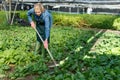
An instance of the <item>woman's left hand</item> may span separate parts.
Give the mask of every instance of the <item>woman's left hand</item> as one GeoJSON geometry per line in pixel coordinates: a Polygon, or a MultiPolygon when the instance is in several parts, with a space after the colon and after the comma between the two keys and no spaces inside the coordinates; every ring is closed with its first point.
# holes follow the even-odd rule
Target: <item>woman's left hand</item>
{"type": "Polygon", "coordinates": [[[44,42],[44,48],[47,49],[48,47],[48,43],[47,38],[44,42]]]}

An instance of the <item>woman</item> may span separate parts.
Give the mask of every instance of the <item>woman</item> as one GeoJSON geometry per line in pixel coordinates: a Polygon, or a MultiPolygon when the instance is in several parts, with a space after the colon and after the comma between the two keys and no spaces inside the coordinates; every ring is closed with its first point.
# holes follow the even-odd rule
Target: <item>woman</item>
{"type": "Polygon", "coordinates": [[[38,35],[39,34],[36,34],[37,38],[37,40],[35,50],[35,54],[44,54],[45,53],[45,49],[48,48],[48,44],[50,39],[50,31],[52,24],[52,17],[50,13],[46,10],[44,8],[42,4],[40,3],[38,3],[34,5],[34,8],[30,9],[27,14],[29,22],[30,22],[31,26],[31,27],[35,29],[35,27],[43,39],[44,41],[44,42],[43,44],[38,35]],[[33,15],[35,22],[33,21],[32,16],[33,15]],[[36,21],[36,25],[35,23],[36,21]]]}

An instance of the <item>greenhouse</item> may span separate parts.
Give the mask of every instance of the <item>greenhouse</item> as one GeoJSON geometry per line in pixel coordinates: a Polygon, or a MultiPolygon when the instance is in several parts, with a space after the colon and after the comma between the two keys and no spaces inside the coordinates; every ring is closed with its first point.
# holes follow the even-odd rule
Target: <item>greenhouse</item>
{"type": "MultiPolygon", "coordinates": [[[[52,11],[63,12],[75,13],[82,14],[86,13],[91,14],[112,14],[119,15],[120,11],[120,1],[118,0],[113,0],[115,1],[109,0],[12,0],[13,5],[12,8],[13,10],[15,6],[16,1],[17,2],[19,2],[17,9],[18,10],[27,10],[33,7],[34,3],[39,2],[44,3],[42,4],[46,7],[45,8],[52,11]]],[[[4,5],[4,1],[0,1],[3,2],[3,6],[4,5]]]]}
{"type": "Polygon", "coordinates": [[[120,0],[0,0],[0,80],[120,80],[120,0]]]}

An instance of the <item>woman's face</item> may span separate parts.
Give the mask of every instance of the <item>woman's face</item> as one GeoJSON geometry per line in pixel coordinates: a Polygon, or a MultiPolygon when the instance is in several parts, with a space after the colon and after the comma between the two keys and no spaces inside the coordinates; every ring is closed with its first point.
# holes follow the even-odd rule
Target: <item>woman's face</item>
{"type": "Polygon", "coordinates": [[[35,14],[39,16],[41,15],[41,12],[39,8],[37,6],[35,9],[35,14]]]}

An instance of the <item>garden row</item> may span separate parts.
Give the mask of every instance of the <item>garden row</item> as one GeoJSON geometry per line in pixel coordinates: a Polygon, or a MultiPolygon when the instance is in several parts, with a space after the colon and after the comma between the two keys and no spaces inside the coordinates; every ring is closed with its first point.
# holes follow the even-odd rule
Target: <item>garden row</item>
{"type": "Polygon", "coordinates": [[[58,63],[62,60],[64,60],[63,64],[56,68],[49,68],[48,65],[53,62],[48,54],[45,58],[40,55],[34,55],[33,53],[36,40],[35,39],[35,32],[32,28],[28,27],[19,27],[13,26],[8,30],[0,30],[0,78],[3,80],[5,79],[12,80],[10,79],[17,80],[27,80],[28,77],[32,76],[33,80],[119,80],[120,78],[120,38],[119,34],[114,33],[105,31],[97,30],[92,30],[75,28],[68,26],[70,27],[66,27],[60,26],[62,27],[55,26],[57,27],[52,27],[51,33],[51,37],[50,50],[53,55],[53,56],[58,63]],[[94,45],[96,41],[97,41],[97,45],[94,45]]]}
{"type": "MultiPolygon", "coordinates": [[[[81,27],[86,27],[84,28],[88,27],[95,28],[107,29],[111,29],[120,30],[120,26],[119,22],[120,24],[120,19],[118,15],[102,15],[90,14],[92,15],[84,14],[75,14],[59,13],[51,12],[53,17],[53,23],[55,27],[57,25],[62,26],[66,26],[81,27]]],[[[4,27],[2,26],[6,27],[6,21],[5,16],[6,18],[5,13],[6,12],[1,11],[0,14],[1,15],[0,20],[0,27],[4,27]]],[[[27,11],[22,11],[18,12],[20,13],[20,18],[26,20],[24,21],[28,21],[27,18],[27,11]]]]}

